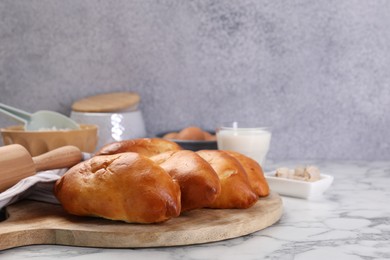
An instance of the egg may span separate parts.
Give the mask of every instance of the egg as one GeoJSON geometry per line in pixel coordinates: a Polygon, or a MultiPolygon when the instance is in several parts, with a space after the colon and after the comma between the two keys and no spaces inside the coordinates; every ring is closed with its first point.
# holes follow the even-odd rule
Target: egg
{"type": "Polygon", "coordinates": [[[207,141],[216,141],[216,136],[209,133],[210,132],[204,131],[204,140],[207,141]]]}
{"type": "Polygon", "coordinates": [[[185,128],[178,133],[177,138],[177,139],[182,140],[204,140],[204,132],[201,128],[193,126],[192,126],[185,128]]]}
{"type": "Polygon", "coordinates": [[[165,134],[163,137],[163,138],[168,139],[177,139],[177,137],[178,133],[176,132],[172,132],[165,134]]]}

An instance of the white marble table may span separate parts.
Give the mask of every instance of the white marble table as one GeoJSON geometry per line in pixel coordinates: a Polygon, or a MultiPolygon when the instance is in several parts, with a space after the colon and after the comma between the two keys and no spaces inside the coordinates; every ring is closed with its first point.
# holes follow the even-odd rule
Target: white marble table
{"type": "MultiPolygon", "coordinates": [[[[133,249],[107,249],[44,245],[28,246],[0,251],[0,259],[24,259],[28,258],[41,259],[65,258],[80,259],[116,259],[120,258],[137,259],[272,259],[340,259],[344,260],[367,259],[390,259],[390,162],[317,162],[313,161],[304,163],[314,163],[325,173],[333,175],[335,179],[333,184],[323,197],[312,200],[307,200],[283,197],[284,213],[280,221],[271,227],[244,237],[213,243],[189,246],[161,248],[133,249]]],[[[293,167],[302,162],[291,161],[287,162],[269,163],[267,168],[275,168],[279,166],[286,166],[293,167]]]]}

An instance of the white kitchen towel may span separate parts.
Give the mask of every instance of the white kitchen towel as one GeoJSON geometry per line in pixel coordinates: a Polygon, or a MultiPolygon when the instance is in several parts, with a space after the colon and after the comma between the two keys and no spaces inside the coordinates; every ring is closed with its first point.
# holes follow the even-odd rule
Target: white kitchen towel
{"type": "MultiPolygon", "coordinates": [[[[13,186],[0,194],[0,210],[7,206],[20,200],[25,198],[51,203],[59,203],[53,194],[54,182],[60,178],[69,168],[62,168],[53,170],[41,171],[32,176],[27,177],[23,179],[13,186]]],[[[83,152],[83,160],[90,159],[91,155],[83,152]]]]}
{"type": "Polygon", "coordinates": [[[56,201],[52,192],[53,184],[59,178],[67,171],[67,167],[62,169],[52,170],[39,172],[32,176],[23,179],[13,186],[0,194],[0,209],[15,202],[20,200],[31,196],[39,200],[44,200],[47,202],[56,202],[56,201]],[[50,185],[41,185],[45,183],[50,185]]]}

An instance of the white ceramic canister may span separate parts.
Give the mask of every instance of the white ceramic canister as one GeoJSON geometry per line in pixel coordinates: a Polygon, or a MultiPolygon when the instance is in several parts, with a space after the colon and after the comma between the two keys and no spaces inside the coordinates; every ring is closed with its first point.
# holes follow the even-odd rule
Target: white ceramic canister
{"type": "Polygon", "coordinates": [[[140,99],[138,94],[131,92],[116,92],[88,97],[77,101],[72,106],[72,111],[70,117],[78,123],[87,124],[94,124],[98,126],[98,139],[97,150],[108,143],[130,139],[146,137],[146,131],[142,113],[138,108],[138,106],[140,99]]]}

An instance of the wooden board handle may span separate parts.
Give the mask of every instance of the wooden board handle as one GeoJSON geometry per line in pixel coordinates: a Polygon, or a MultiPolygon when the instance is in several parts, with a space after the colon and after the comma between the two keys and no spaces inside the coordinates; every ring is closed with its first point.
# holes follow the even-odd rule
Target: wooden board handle
{"type": "Polygon", "coordinates": [[[36,172],[40,171],[61,168],[69,168],[79,163],[82,159],[82,154],[79,148],[75,146],[68,145],[52,150],[48,152],[32,158],[36,168],[36,172]]]}

